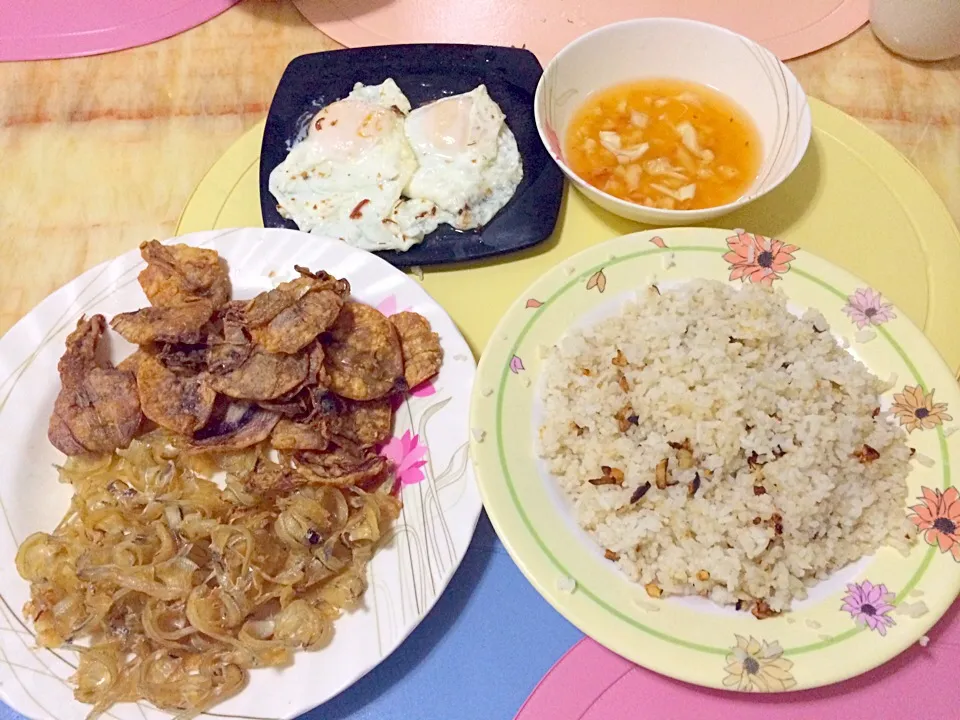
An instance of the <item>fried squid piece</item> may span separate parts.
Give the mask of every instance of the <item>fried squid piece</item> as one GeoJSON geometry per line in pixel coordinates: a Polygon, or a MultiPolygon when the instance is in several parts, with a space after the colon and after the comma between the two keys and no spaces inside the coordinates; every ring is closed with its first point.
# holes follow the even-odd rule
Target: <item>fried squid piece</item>
{"type": "Polygon", "coordinates": [[[141,346],[156,343],[176,343],[190,345],[199,344],[203,337],[202,327],[212,318],[214,310],[210,300],[196,300],[182,305],[167,307],[149,307],[115,316],[111,322],[111,327],[127,341],[141,346]]]}
{"type": "Polygon", "coordinates": [[[407,311],[394,314],[389,319],[396,331],[401,344],[404,366],[404,377],[410,389],[414,388],[437,374],[442,364],[443,353],[437,333],[433,332],[427,319],[416,313],[407,311]]]}
{"type": "Polygon", "coordinates": [[[307,377],[310,364],[306,354],[291,355],[273,354],[255,350],[239,367],[227,373],[210,375],[210,384],[216,391],[233,398],[252,400],[274,400],[302,386],[307,377]]]}
{"type": "Polygon", "coordinates": [[[280,284],[277,288],[260,294],[247,303],[244,315],[246,325],[250,327],[259,327],[271,321],[283,311],[291,307],[308,294],[325,290],[333,292],[343,300],[350,294],[350,284],[345,280],[339,280],[322,271],[314,273],[303,267],[295,266],[295,270],[301,275],[297,279],[280,284]]]}
{"type": "Polygon", "coordinates": [[[330,389],[337,394],[348,399],[363,401],[379,399],[398,389],[405,388],[402,353],[399,340],[393,326],[383,314],[370,306],[354,302],[347,302],[329,332],[329,341],[325,343],[325,365],[330,381],[330,389]]]}
{"type": "Polygon", "coordinates": [[[218,309],[230,300],[231,286],[226,264],[215,250],[197,248],[182,244],[166,245],[154,240],[140,245],[141,254],[148,266],[137,276],[141,286],[153,306],[160,307],[173,307],[200,299],[209,301],[214,309],[218,309]]]}
{"type": "Polygon", "coordinates": [[[282,284],[273,290],[259,295],[249,302],[244,313],[245,322],[254,340],[269,352],[293,354],[307,346],[330,327],[336,318],[350,289],[349,283],[344,280],[338,280],[323,272],[315,274],[297,265],[296,270],[302,275],[295,280],[282,284]]]}
{"type": "Polygon", "coordinates": [[[297,353],[315,340],[317,336],[329,329],[336,319],[343,305],[342,297],[327,289],[316,292],[311,292],[281,312],[263,326],[251,328],[251,334],[255,342],[271,353],[297,353]]]}
{"type": "Polygon", "coordinates": [[[95,315],[89,319],[81,318],[76,328],[67,338],[65,352],[58,365],[62,386],[55,402],[48,428],[48,438],[52,444],[67,455],[79,455],[86,452],[105,453],[127,447],[139,428],[142,416],[135,378],[131,372],[120,370],[97,360],[97,350],[107,324],[103,315],[95,315]]]}
{"type": "Polygon", "coordinates": [[[206,424],[210,420],[217,394],[210,386],[203,375],[180,376],[162,364],[156,356],[146,355],[139,362],[136,376],[143,413],[159,426],[184,435],[191,435],[206,424]]]}

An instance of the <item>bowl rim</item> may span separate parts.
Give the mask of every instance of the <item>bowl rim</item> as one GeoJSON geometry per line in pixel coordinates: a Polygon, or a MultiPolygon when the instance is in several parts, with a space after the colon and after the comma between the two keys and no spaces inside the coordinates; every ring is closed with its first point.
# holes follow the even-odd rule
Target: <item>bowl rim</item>
{"type": "MultiPolygon", "coordinates": [[[[587,194],[594,193],[627,212],[641,211],[678,221],[685,219],[692,222],[697,215],[703,220],[731,212],[773,191],[794,172],[806,154],[812,137],[812,118],[807,94],[799,80],[786,64],[770,50],[753,40],[730,29],[704,21],[674,17],[654,17],[650,18],[632,18],[596,28],[576,38],[561,49],[544,68],[534,95],[534,119],[539,136],[554,161],[571,181],[587,194]],[[545,122],[540,109],[546,82],[562,57],[576,47],[615,28],[626,26],[662,25],[697,26],[713,32],[737,38],[768,55],[778,63],[788,82],[793,84],[799,91],[802,98],[801,121],[798,127],[798,150],[792,163],[767,187],[761,192],[745,193],[729,203],[712,207],[683,210],[655,208],[619,198],[588,183],[573,170],[562,157],[562,153],[555,153],[544,130],[545,122]]],[[[753,119],[751,113],[745,109],[746,114],[753,119]]],[[[563,142],[557,135],[557,143],[563,142]]],[[[604,86],[598,86],[592,93],[604,86]]]]}

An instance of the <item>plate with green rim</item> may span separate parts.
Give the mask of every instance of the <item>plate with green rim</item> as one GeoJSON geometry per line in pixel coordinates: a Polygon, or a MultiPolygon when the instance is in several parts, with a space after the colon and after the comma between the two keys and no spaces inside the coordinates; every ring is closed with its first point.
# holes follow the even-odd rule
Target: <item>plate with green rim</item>
{"type": "Polygon", "coordinates": [[[471,406],[471,451],[487,513],[513,559],[538,591],[571,622],[600,643],[644,667],[697,685],[747,691],[784,691],[811,688],[844,680],[883,664],[920,639],[960,593],[960,500],[951,469],[952,454],[960,451],[950,413],[960,411],[960,388],[951,372],[922,332],[879,293],[843,269],[783,241],[735,230],[676,228],[630,234],[595,246],[559,264],[534,283],[506,312],[482,356],[471,406]],[[763,619],[697,598],[653,598],[602,557],[597,546],[577,526],[573,511],[537,458],[538,387],[544,349],[555,344],[570,330],[614,313],[624,301],[651,283],[677,284],[694,278],[772,284],[786,294],[792,310],[814,307],[824,315],[838,341],[892,387],[884,396],[917,452],[908,477],[904,514],[920,531],[908,555],[887,546],[842,569],[810,589],[809,597],[787,612],[763,619]]]}

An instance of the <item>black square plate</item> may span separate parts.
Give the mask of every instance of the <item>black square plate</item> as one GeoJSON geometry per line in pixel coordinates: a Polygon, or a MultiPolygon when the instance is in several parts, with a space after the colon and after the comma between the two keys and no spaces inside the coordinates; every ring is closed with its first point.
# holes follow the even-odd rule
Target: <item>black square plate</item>
{"type": "Polygon", "coordinates": [[[408,251],[376,253],[397,267],[468,261],[524,249],[544,241],[552,232],[558,219],[564,178],[541,142],[534,121],[534,93],[543,69],[534,55],[527,50],[503,47],[445,44],[412,44],[350,49],[297,56],[286,68],[273,99],[266,122],[260,161],[260,202],[264,227],[297,229],[294,223],[279,216],[274,198],[269,191],[269,175],[285,158],[293,143],[319,108],[347,96],[357,81],[372,86],[392,77],[415,108],[445,96],[467,92],[483,83],[505,114],[506,122],[516,137],[523,164],[523,179],[511,201],[483,228],[463,232],[444,224],[408,251]]]}

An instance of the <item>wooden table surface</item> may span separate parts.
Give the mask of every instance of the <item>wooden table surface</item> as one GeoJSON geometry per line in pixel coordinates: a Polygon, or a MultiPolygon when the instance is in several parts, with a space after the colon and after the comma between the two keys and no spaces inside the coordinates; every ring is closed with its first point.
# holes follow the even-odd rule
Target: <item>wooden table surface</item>
{"type": "MultiPolygon", "coordinates": [[[[263,118],[285,65],[297,55],[340,47],[303,19],[291,3],[283,0],[245,0],[203,26],[153,45],[102,56],[64,60],[0,64],[0,328],[0,335],[49,293],[93,265],[137,246],[143,239],[170,237],[190,193],[213,163],[245,130],[263,118]]],[[[860,119],[912,159],[947,204],[955,221],[960,222],[960,59],[932,65],[911,64],[888,54],[866,27],[835,46],[788,63],[809,93],[860,119]]]]}

